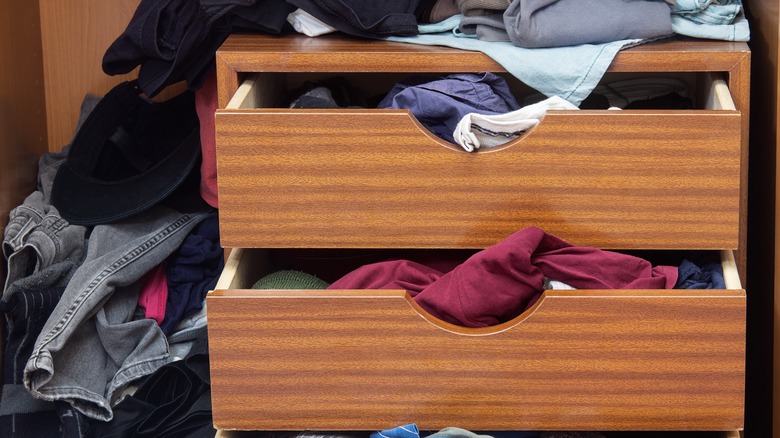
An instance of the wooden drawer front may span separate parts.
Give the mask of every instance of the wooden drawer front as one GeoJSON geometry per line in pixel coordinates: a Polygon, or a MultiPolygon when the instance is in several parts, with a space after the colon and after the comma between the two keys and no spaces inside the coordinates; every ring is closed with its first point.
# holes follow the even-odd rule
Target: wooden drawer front
{"type": "Polygon", "coordinates": [[[744,403],[745,293],[741,288],[730,252],[724,251],[728,290],[604,290],[548,291],[534,307],[511,322],[484,329],[467,329],[447,324],[426,315],[404,291],[288,291],[243,289],[258,277],[263,250],[234,249],[218,286],[207,298],[214,425],[220,429],[295,430],[379,430],[413,422],[428,431],[454,425],[471,430],[657,430],[732,430],[742,428],[744,403]]]}
{"type": "Polygon", "coordinates": [[[714,80],[708,110],[672,111],[550,111],[536,128],[501,148],[468,153],[430,134],[405,110],[346,109],[342,110],[227,109],[218,111],[216,117],[221,239],[225,247],[291,247],[484,248],[531,224],[576,244],[611,249],[734,249],[738,247],[741,115],[734,110],[724,81],[714,80]]]}

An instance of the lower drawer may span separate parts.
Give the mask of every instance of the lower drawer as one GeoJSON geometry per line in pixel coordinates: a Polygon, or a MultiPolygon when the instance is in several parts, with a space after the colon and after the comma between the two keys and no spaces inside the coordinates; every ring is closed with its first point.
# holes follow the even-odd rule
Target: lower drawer
{"type": "Polygon", "coordinates": [[[424,312],[403,290],[252,290],[247,288],[265,273],[273,251],[260,249],[233,249],[217,287],[207,297],[214,425],[221,429],[254,430],[379,430],[415,422],[422,430],[435,430],[454,425],[471,430],[735,430],[743,427],[746,294],[740,284],[730,251],[722,251],[727,290],[549,290],[535,305],[514,320],[492,328],[466,329],[439,321],[424,312]]]}

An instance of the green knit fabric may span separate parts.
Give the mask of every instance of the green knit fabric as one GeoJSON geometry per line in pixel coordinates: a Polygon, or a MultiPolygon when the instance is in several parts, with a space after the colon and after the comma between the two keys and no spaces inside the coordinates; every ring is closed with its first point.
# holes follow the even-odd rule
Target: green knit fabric
{"type": "Polygon", "coordinates": [[[326,289],[330,284],[315,276],[304,272],[293,270],[281,270],[269,274],[258,280],[252,287],[254,289],[326,289]]]}

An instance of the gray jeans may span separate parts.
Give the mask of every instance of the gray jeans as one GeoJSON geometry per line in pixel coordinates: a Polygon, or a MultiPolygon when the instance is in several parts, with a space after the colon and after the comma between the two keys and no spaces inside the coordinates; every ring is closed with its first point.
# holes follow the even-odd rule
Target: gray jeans
{"type": "MultiPolygon", "coordinates": [[[[17,280],[44,270],[50,266],[63,261],[67,261],[78,264],[82,261],[86,245],[86,227],[70,224],[62,218],[56,208],[50,202],[51,190],[56,173],[60,165],[65,162],[70,146],[65,146],[61,151],[43,154],[38,162],[37,189],[26,198],[23,203],[12,210],[9,215],[9,221],[4,231],[3,252],[7,260],[8,272],[2,298],[8,300],[9,286],[17,280]]],[[[99,101],[98,96],[86,95],[82,103],[77,130],[99,101]]]]}
{"type": "Polygon", "coordinates": [[[11,284],[19,279],[41,271],[50,266],[62,261],[68,260],[78,264],[81,260],[86,246],[85,237],[85,227],[70,224],[61,218],[56,208],[50,205],[49,198],[51,183],[58,167],[65,160],[65,151],[54,154],[46,154],[39,160],[39,189],[28,196],[22,203],[10,212],[9,221],[4,231],[3,252],[7,260],[8,273],[4,290],[5,299],[11,284]]]}
{"type": "Polygon", "coordinates": [[[52,401],[58,400],[67,401],[90,418],[107,421],[113,417],[112,404],[123,388],[134,380],[152,373],[166,362],[169,354],[167,338],[153,319],[133,320],[139,293],[138,280],[147,272],[161,263],[176,249],[195,226],[207,217],[208,213],[183,214],[164,206],[157,206],[132,218],[114,224],[94,226],[90,236],[85,260],[75,272],[55,309],[43,328],[24,371],[24,385],[35,397],[52,401]]]}

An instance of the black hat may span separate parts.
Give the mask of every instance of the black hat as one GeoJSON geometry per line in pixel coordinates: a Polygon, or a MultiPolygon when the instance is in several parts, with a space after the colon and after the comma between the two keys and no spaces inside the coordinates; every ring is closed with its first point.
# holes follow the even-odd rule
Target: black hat
{"type": "Polygon", "coordinates": [[[63,218],[76,225],[94,225],[110,223],[139,213],[159,203],[176,189],[193,169],[200,156],[199,124],[195,107],[194,91],[186,91],[164,102],[154,102],[143,98],[136,81],[122,82],[107,93],[88,116],[72,141],[66,160],[59,168],[52,185],[51,202],[63,218]]]}

